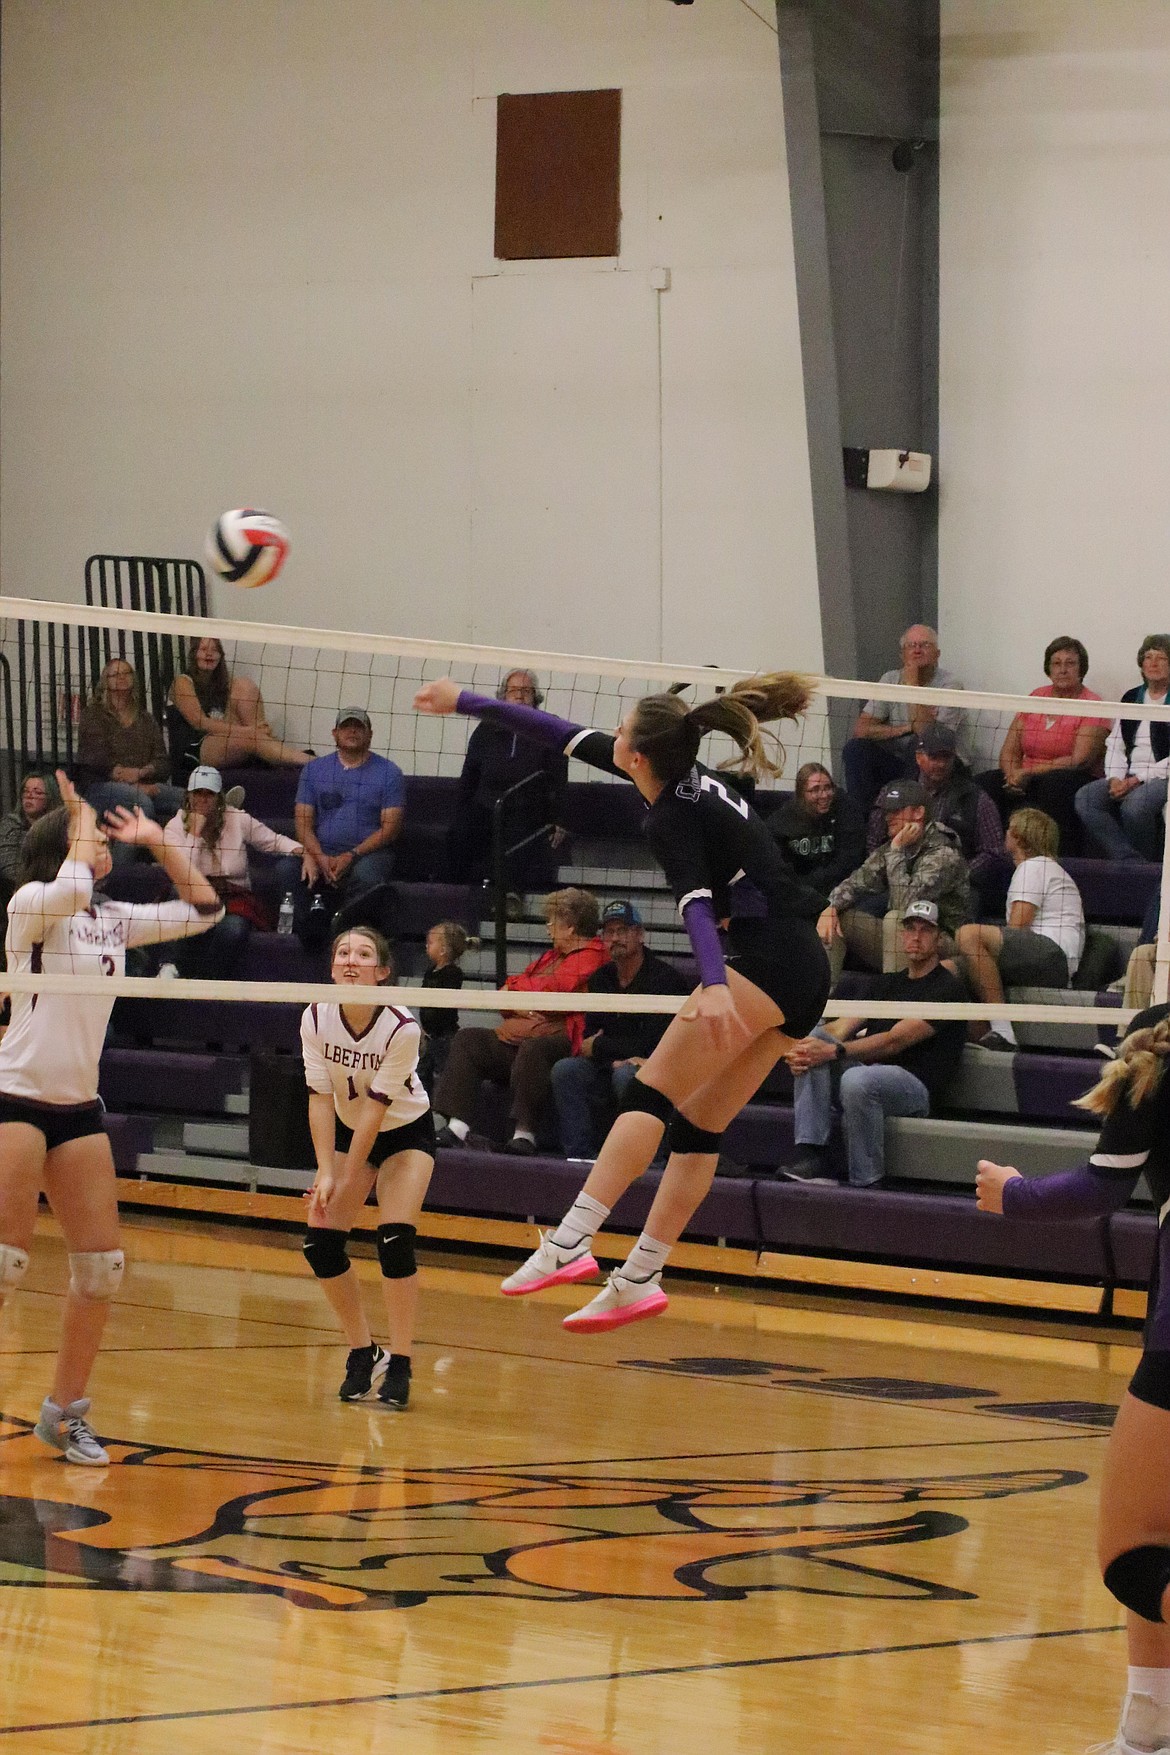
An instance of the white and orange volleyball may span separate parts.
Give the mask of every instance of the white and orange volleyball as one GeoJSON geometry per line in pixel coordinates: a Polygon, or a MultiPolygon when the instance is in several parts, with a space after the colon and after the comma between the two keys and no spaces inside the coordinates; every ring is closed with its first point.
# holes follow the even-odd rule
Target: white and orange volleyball
{"type": "Polygon", "coordinates": [[[240,508],[223,513],[209,531],[205,545],[205,554],[210,565],[220,577],[241,587],[254,588],[270,582],[280,571],[290,550],[290,536],[284,525],[272,515],[254,508],[240,508]]]}

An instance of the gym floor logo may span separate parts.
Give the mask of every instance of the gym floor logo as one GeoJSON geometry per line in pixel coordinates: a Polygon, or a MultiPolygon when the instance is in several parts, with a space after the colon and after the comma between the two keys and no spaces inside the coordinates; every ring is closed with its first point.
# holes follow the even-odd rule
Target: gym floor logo
{"type": "Polygon", "coordinates": [[[294,1462],[106,1441],[111,1460],[106,1470],[72,1468],[47,1455],[27,1422],[0,1415],[0,1587],[275,1593],[302,1607],[339,1610],[412,1607],[438,1596],[499,1596],[562,1602],[593,1600],[740,1600],[764,1591],[928,1601],[969,1601],[973,1593],[859,1559],[866,1550],[897,1549],[958,1534],[968,1522],[954,1507],[1076,1485],[1087,1478],[1081,1471],[1043,1468],[949,1476],[816,1479],[676,1474],[665,1458],[654,1468],[602,1463],[436,1469],[294,1462]]]}

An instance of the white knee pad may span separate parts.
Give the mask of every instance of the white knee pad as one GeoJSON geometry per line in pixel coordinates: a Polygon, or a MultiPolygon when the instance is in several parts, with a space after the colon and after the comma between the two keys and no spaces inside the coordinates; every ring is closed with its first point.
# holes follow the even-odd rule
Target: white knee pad
{"type": "Polygon", "coordinates": [[[0,1244],[0,1295],[13,1290],[19,1285],[28,1268],[29,1258],[27,1251],[11,1246],[0,1244]]]}
{"type": "Polygon", "coordinates": [[[78,1295],[97,1301],[107,1301],[113,1298],[120,1288],[126,1259],[122,1250],[105,1252],[70,1253],[70,1289],[78,1295]]]}

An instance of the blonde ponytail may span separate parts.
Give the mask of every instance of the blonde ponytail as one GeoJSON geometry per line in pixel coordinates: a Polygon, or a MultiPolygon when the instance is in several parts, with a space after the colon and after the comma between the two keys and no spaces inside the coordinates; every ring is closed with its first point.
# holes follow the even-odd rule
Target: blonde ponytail
{"type": "Polygon", "coordinates": [[[807,711],[815,689],[813,679],[796,673],[780,672],[760,675],[738,682],[725,694],[695,707],[689,716],[704,732],[718,732],[728,736],[740,747],[740,756],[720,764],[722,769],[733,769],[758,779],[782,777],[786,753],[776,733],[762,731],[763,722],[780,719],[796,720],[807,711]]]}
{"type": "Polygon", "coordinates": [[[1155,1096],[1165,1072],[1167,1058],[1170,1054],[1170,1014],[1152,1027],[1136,1031],[1125,1038],[1116,1057],[1106,1068],[1097,1084],[1081,1098],[1075,1101],[1076,1106],[1103,1117],[1112,1113],[1124,1095],[1133,1109],[1155,1096]]]}

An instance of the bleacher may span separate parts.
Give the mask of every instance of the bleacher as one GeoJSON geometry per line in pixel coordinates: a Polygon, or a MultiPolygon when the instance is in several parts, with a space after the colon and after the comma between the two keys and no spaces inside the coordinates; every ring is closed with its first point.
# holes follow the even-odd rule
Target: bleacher
{"type": "MultiPolygon", "coordinates": [[[[887,1185],[877,1190],[799,1186],[775,1178],[794,1150],[790,1079],[782,1068],[728,1129],[721,1172],[675,1257],[678,1266],[779,1281],[1020,1304],[1085,1313],[1114,1309],[1126,1295],[1135,1313],[1148,1272],[1155,1234],[1153,1217],[1141,1203],[1108,1221],[1040,1228],[986,1221],[973,1207],[974,1164],[983,1155],[1037,1175],[1085,1157],[1094,1125],[1070,1105],[1100,1074],[1096,1044],[1116,1036],[1106,1027],[1018,1025],[1021,1050],[1011,1055],[969,1047],[945,1109],[930,1119],[887,1122],[887,1185]]],[[[298,1052],[299,1007],[265,1004],[167,1001],[119,1000],[101,1077],[121,1174],[128,1203],[299,1220],[310,1171],[253,1164],[248,1157],[247,1054],[256,1047],[298,1052]]],[[[423,1234],[450,1242],[528,1248],[531,1224],[556,1220],[581,1185],[582,1167],[559,1158],[550,1127],[539,1156],[522,1160],[502,1152],[440,1151],[423,1234]]],[[[631,788],[573,782],[565,810],[572,836],[558,881],[585,886],[604,898],[629,895],[644,914],[649,947],[689,967],[689,948],[675,906],[638,832],[639,801],[631,788]]],[[[441,918],[456,918],[483,938],[463,959],[468,986],[495,987],[495,950],[478,891],[441,882],[444,832],[455,781],[411,776],[396,872],[398,957],[404,979],[422,973],[426,930],[441,918]]],[[[1098,966],[1120,974],[1160,868],[1068,860],[1098,940],[1098,966]]],[[[295,939],[255,932],[244,971],[246,980],[321,980],[325,955],[306,953],[295,939]]],[[[245,807],[277,828],[291,830],[296,777],[292,772],[244,768],[225,777],[245,788],[245,807]]],[[[539,897],[525,897],[520,919],[508,924],[507,967],[519,970],[548,944],[539,897]]],[[[615,1208],[609,1231],[637,1231],[658,1180],[651,1172],[615,1208]]],[[[1119,992],[1012,991],[1008,999],[1120,1005],[1119,992]]],[[[474,1127],[494,1138],[505,1137],[502,1093],[486,1085],[474,1127]]],[[[830,1149],[842,1170],[841,1142],[835,1134],[830,1149]]]]}

